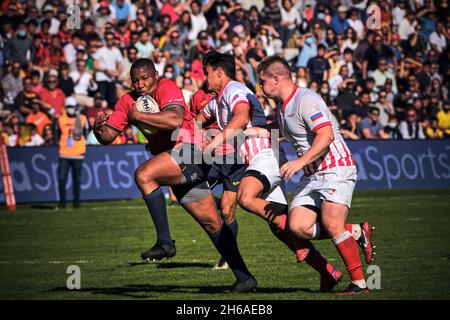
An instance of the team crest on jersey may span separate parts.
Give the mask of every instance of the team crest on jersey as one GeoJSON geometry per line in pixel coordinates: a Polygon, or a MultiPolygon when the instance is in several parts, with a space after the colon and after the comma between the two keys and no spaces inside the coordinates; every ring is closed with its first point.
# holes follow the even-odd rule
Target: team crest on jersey
{"type": "Polygon", "coordinates": [[[316,113],[311,116],[310,118],[313,122],[323,117],[322,113],[320,111],[316,113]]]}

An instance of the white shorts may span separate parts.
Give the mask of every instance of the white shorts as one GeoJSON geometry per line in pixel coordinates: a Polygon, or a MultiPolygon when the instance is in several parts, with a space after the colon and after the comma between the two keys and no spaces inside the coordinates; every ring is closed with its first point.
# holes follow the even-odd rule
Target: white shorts
{"type": "Polygon", "coordinates": [[[321,171],[311,175],[302,177],[299,184],[296,188],[295,195],[291,203],[291,209],[303,205],[311,205],[321,209],[322,200],[343,204],[347,206],[350,210],[353,191],[357,180],[357,171],[356,166],[348,166],[344,167],[335,167],[325,171],[321,171]]]}
{"type": "Polygon", "coordinates": [[[262,150],[250,160],[249,166],[246,169],[246,171],[253,170],[257,171],[264,175],[270,181],[270,186],[272,189],[275,185],[279,185],[282,179],[280,175],[279,164],[272,149],[271,148],[267,148],[262,150]]]}

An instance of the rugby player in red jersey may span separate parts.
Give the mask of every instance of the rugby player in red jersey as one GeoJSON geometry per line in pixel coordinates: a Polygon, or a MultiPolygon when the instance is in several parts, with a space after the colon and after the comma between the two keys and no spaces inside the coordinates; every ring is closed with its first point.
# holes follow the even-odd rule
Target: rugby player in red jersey
{"type": "Polygon", "coordinates": [[[164,195],[160,188],[161,185],[170,185],[180,204],[188,211],[207,233],[218,251],[228,264],[236,277],[236,282],[233,286],[232,292],[239,293],[253,291],[257,285],[256,279],[252,275],[247,268],[238,249],[236,241],[230,229],[222,220],[217,208],[206,179],[209,167],[202,162],[201,151],[194,147],[194,125],[192,117],[184,101],[182,93],[173,81],[158,76],[153,62],[148,59],[137,59],[131,67],[130,74],[133,90],[120,98],[110,117],[99,113],[94,126],[94,133],[100,143],[105,144],[111,143],[124,129],[129,124],[144,123],[160,130],[149,138],[148,150],[153,154],[152,158],[143,162],[135,172],[135,180],[142,194],[157,229],[157,243],[148,251],[144,253],[143,258],[160,260],[165,257],[171,257],[175,255],[175,247],[169,232],[165,199],[164,195]],[[137,111],[135,104],[138,96],[148,95],[155,99],[159,106],[161,111],[157,113],[145,113],[137,111]]]}

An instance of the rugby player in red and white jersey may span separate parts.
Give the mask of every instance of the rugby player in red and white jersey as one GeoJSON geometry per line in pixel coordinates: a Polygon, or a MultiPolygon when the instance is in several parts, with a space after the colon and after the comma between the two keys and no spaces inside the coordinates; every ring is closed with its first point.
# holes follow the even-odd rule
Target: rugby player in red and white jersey
{"type": "Polygon", "coordinates": [[[241,293],[254,290],[257,285],[255,278],[248,270],[243,260],[231,231],[227,225],[223,223],[206,180],[207,172],[210,168],[202,163],[201,152],[199,161],[198,153],[195,143],[193,119],[186,105],[181,91],[173,81],[159,77],[153,62],[148,59],[138,59],[132,64],[130,72],[131,82],[134,90],[121,97],[116,105],[112,114],[108,117],[103,114],[99,114],[94,126],[94,133],[100,143],[105,144],[111,143],[124,129],[129,124],[144,123],[160,130],[157,133],[148,137],[149,141],[148,149],[153,154],[152,158],[143,162],[135,172],[135,180],[142,194],[156,227],[158,239],[156,244],[142,257],[157,260],[175,255],[175,247],[168,231],[167,215],[165,198],[160,188],[161,185],[170,185],[180,204],[188,211],[207,233],[218,251],[228,264],[236,277],[236,282],[232,288],[232,292],[241,293]],[[161,111],[157,113],[145,113],[137,111],[135,103],[138,96],[148,95],[155,99],[159,106],[161,111]]]}
{"type": "MultiPolygon", "coordinates": [[[[288,64],[284,58],[277,56],[272,56],[259,63],[257,71],[260,84],[265,95],[277,101],[278,122],[284,137],[293,145],[299,159],[285,163],[279,170],[284,179],[289,179],[297,172],[303,169],[305,173],[297,187],[296,194],[291,204],[287,225],[291,231],[304,239],[315,239],[319,233],[327,233],[334,243],[344,262],[351,279],[351,284],[339,295],[367,294],[368,292],[359,255],[357,243],[345,224],[351,204],[352,196],[357,177],[357,172],[355,163],[348,148],[339,131],[338,125],[322,98],[312,90],[300,88],[292,82],[288,64]],[[319,210],[321,215],[321,224],[316,221],[319,210]],[[325,230],[319,231],[322,224],[325,230]]],[[[365,235],[371,238],[371,227],[367,222],[363,227],[365,235]]],[[[367,246],[371,256],[372,245],[370,240],[367,246]]]]}
{"type": "MultiPolygon", "coordinates": [[[[325,260],[314,248],[311,242],[302,240],[300,237],[291,235],[285,228],[287,218],[284,211],[283,201],[287,204],[283,192],[280,191],[281,200],[275,201],[281,205],[275,206],[270,198],[262,199],[263,194],[269,194],[273,191],[280,190],[281,179],[278,162],[272,149],[269,138],[249,137],[239,148],[240,159],[246,164],[246,170],[238,191],[238,201],[241,206],[248,211],[256,214],[272,224],[274,234],[295,252],[299,261],[305,261],[321,274],[321,281],[320,292],[330,291],[342,277],[342,273],[325,260]]],[[[266,126],[266,120],[263,110],[254,93],[243,84],[234,80],[235,70],[235,61],[232,55],[211,51],[203,59],[203,65],[208,85],[208,89],[216,93],[215,103],[209,103],[200,115],[196,116],[196,121],[203,123],[213,120],[217,121],[218,125],[222,132],[206,146],[204,153],[209,156],[217,147],[228,142],[242,130],[249,128],[266,126]]]]}

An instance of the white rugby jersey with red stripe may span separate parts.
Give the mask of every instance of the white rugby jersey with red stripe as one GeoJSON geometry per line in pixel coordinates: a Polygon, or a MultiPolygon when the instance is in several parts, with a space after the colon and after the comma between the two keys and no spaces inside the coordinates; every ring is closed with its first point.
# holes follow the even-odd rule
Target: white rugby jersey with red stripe
{"type": "MultiPolygon", "coordinates": [[[[212,118],[216,120],[219,127],[222,131],[228,124],[231,119],[234,108],[243,101],[250,105],[250,120],[246,127],[260,127],[265,128],[266,124],[266,118],[263,109],[254,93],[247,87],[243,84],[237,81],[229,81],[215,99],[217,103],[210,103],[204,108],[202,112],[204,116],[208,120],[212,118]]],[[[245,164],[248,165],[254,156],[264,149],[270,148],[270,139],[262,138],[248,137],[239,149],[239,153],[245,164]]]]}
{"type": "Polygon", "coordinates": [[[277,102],[277,114],[280,127],[284,136],[294,147],[299,158],[310,149],[314,139],[316,131],[320,128],[329,125],[332,127],[334,138],[327,151],[318,159],[312,163],[305,166],[303,169],[306,176],[338,166],[354,166],[355,162],[348,147],[339,131],[339,125],[322,98],[317,93],[312,90],[295,86],[291,94],[283,104],[277,102]]]}

